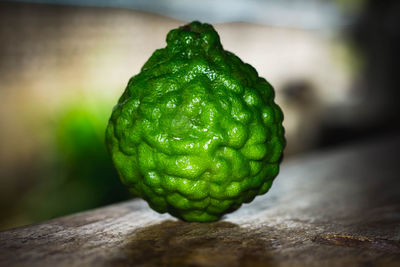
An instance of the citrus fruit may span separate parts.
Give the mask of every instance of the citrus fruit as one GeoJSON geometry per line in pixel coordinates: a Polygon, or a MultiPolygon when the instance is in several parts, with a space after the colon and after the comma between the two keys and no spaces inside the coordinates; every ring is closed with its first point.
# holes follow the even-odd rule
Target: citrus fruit
{"type": "Polygon", "coordinates": [[[249,203],[256,196],[267,192],[279,171],[279,166],[285,144],[284,131],[282,125],[283,115],[280,108],[274,103],[274,91],[271,85],[251,66],[245,63],[234,54],[223,49],[219,36],[212,26],[195,21],[186,25],[170,31],[167,36],[167,46],[154,52],[142,68],[139,74],[132,77],[112,113],[106,132],[106,141],[115,166],[123,183],[128,186],[131,192],[147,201],[151,208],[161,213],[167,212],[174,216],[187,221],[199,221],[203,222],[219,220],[224,214],[237,210],[243,203],[249,203]]]}

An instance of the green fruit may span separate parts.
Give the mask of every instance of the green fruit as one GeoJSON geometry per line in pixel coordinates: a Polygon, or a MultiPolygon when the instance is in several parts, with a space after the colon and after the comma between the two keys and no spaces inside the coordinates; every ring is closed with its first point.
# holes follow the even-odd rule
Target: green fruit
{"type": "Polygon", "coordinates": [[[145,199],[152,208],[161,213],[168,212],[172,215],[187,221],[215,221],[225,214],[239,208],[241,204],[251,202],[256,195],[267,193],[278,171],[285,142],[282,124],[283,115],[280,109],[274,102],[274,89],[265,79],[260,77],[253,67],[243,62],[234,54],[223,49],[218,34],[211,25],[193,22],[168,32],[166,48],[156,50],[142,68],[140,73],[131,78],[125,91],[114,109],[107,128],[106,139],[113,161],[123,183],[129,187],[132,193],[145,199]]]}

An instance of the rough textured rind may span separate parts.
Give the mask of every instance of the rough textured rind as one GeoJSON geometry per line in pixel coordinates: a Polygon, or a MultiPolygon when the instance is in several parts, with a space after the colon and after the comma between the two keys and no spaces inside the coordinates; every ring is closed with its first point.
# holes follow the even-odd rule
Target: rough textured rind
{"type": "Polygon", "coordinates": [[[274,90],[264,78],[259,77],[255,69],[248,64],[242,62],[237,56],[223,49],[217,33],[211,25],[194,22],[182,27],[169,31],[166,48],[156,50],[137,75],[131,78],[125,91],[113,111],[106,133],[107,143],[115,165],[124,184],[128,186],[133,193],[145,199],[153,209],[161,213],[168,212],[174,216],[189,221],[216,221],[224,214],[236,210],[242,203],[252,201],[255,196],[267,192],[279,170],[279,165],[285,142],[282,124],[283,116],[280,109],[274,102],[274,90]]]}

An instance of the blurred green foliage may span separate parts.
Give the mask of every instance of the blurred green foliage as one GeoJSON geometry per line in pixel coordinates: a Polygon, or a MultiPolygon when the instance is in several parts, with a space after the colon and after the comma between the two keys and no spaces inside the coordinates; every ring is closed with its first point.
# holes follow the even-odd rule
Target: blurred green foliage
{"type": "Polygon", "coordinates": [[[34,221],[40,221],[124,200],[130,197],[128,190],[123,187],[113,166],[105,145],[104,136],[106,127],[112,106],[104,102],[92,102],[80,99],[79,101],[66,105],[60,112],[55,115],[50,128],[52,133],[51,144],[40,177],[38,186],[34,189],[27,199],[30,205],[28,217],[34,221]]]}

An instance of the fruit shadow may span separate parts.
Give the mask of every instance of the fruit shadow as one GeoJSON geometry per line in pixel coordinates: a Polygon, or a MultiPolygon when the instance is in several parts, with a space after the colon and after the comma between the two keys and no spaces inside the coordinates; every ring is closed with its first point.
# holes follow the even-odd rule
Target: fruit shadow
{"type": "Polygon", "coordinates": [[[267,238],[262,236],[259,231],[243,228],[230,222],[224,221],[209,223],[191,223],[180,221],[170,220],[166,220],[158,224],[141,228],[136,231],[121,244],[121,249],[118,257],[113,259],[110,263],[114,266],[224,266],[270,266],[274,264],[268,251],[272,251],[272,244],[267,238]]]}

